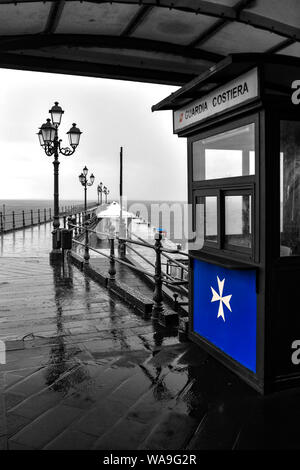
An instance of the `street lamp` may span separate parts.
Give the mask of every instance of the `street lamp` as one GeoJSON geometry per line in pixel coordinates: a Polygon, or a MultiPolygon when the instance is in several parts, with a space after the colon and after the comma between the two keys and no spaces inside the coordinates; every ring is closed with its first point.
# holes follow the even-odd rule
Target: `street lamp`
{"type": "Polygon", "coordinates": [[[100,183],[97,187],[98,201],[98,206],[99,204],[102,205],[102,194],[103,190],[102,188],[103,184],[101,181],[100,183]],[[99,195],[101,195],[100,204],[99,201],[99,195]]]}
{"type": "Polygon", "coordinates": [[[84,257],[85,263],[88,263],[90,257],[89,254],[89,250],[88,245],[89,239],[87,227],[88,223],[87,216],[87,187],[93,185],[95,178],[93,174],[90,175],[90,182],[88,182],[88,177],[87,179],[88,172],[88,168],[85,166],[82,173],[79,176],[79,180],[82,185],[84,188],[84,209],[85,217],[84,215],[85,235],[85,250],[84,257]]]}
{"type": "Polygon", "coordinates": [[[59,163],[58,159],[59,155],[69,156],[73,154],[79,144],[81,132],[74,123],[71,128],[67,133],[69,140],[70,147],[61,147],[61,140],[58,136],[58,128],[61,122],[61,119],[64,112],[56,101],[54,105],[49,111],[51,116],[51,120],[48,118],[44,124],[39,128],[38,136],[40,144],[47,156],[54,156],[53,166],[54,164],[54,214],[53,221],[52,244],[52,251],[50,254],[51,260],[56,259],[61,256],[59,233],[59,228],[60,224],[59,219],[59,163]]]}

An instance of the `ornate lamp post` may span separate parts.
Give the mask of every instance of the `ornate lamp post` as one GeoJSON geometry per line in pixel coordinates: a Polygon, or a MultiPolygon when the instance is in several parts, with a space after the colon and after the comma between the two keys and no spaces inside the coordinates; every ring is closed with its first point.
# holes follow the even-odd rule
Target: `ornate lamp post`
{"type": "Polygon", "coordinates": [[[79,143],[81,134],[82,132],[73,124],[71,128],[67,133],[69,140],[70,147],[61,147],[61,140],[58,136],[58,128],[61,122],[61,119],[64,112],[56,101],[55,104],[49,111],[51,116],[51,120],[48,118],[44,124],[40,127],[38,134],[40,144],[44,150],[45,154],[48,156],[54,156],[53,166],[54,164],[54,214],[53,221],[52,244],[52,251],[50,255],[51,260],[60,258],[61,254],[60,245],[59,228],[60,224],[59,219],[59,162],[58,158],[60,153],[65,156],[71,156],[75,151],[79,143]]]}
{"type": "Polygon", "coordinates": [[[100,183],[97,187],[98,201],[98,206],[99,204],[102,205],[102,194],[103,190],[102,188],[103,184],[101,181],[100,183]],[[99,200],[99,194],[100,196],[100,203],[99,200]]]}
{"type": "Polygon", "coordinates": [[[79,180],[82,185],[84,188],[84,210],[85,214],[84,218],[85,232],[85,250],[84,257],[85,263],[88,263],[90,257],[89,254],[89,250],[88,245],[89,239],[87,227],[88,223],[87,216],[87,187],[93,185],[95,178],[93,174],[90,175],[90,182],[88,182],[87,173],[88,175],[88,168],[85,166],[82,173],[79,176],[79,180]]]}

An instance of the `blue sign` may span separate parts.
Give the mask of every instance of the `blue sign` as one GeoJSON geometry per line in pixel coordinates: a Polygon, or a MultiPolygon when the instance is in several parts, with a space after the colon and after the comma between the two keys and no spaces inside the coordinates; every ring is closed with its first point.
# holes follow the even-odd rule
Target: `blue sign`
{"type": "Polygon", "coordinates": [[[194,294],[194,331],[203,337],[237,361],[252,371],[256,373],[256,275],[255,270],[233,270],[200,261],[194,260],[193,284],[194,294]]]}

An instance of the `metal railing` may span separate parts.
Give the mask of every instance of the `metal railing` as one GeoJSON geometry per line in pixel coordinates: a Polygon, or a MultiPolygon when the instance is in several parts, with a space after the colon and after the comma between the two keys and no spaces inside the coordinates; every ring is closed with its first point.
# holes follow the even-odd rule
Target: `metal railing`
{"type": "MultiPolygon", "coordinates": [[[[13,210],[9,212],[4,210],[0,211],[0,234],[4,234],[4,233],[25,228],[50,222],[53,220],[53,212],[51,208],[36,208],[38,209],[24,210],[13,210]]],[[[83,211],[83,205],[71,205],[69,206],[61,206],[59,209],[59,216],[62,217],[75,213],[78,214],[83,211]]],[[[89,208],[94,207],[95,203],[89,205],[89,208]]]]}
{"type": "MultiPolygon", "coordinates": [[[[173,289],[174,293],[175,303],[179,293],[188,296],[188,290],[185,286],[188,284],[188,280],[175,278],[167,272],[163,272],[162,265],[167,265],[167,263],[162,263],[162,256],[173,262],[184,271],[188,272],[188,266],[177,260],[172,258],[169,254],[174,254],[184,256],[188,259],[189,255],[183,251],[164,248],[162,244],[162,236],[160,232],[155,235],[155,243],[153,244],[141,239],[135,240],[131,238],[123,238],[118,236],[113,232],[110,233],[97,231],[88,227],[89,226],[74,224],[69,220],[68,225],[69,229],[74,229],[75,237],[72,242],[76,246],[81,246],[85,249],[85,254],[90,250],[108,259],[109,263],[108,278],[110,283],[115,282],[116,274],[116,263],[123,265],[145,276],[152,278],[154,282],[154,291],[153,295],[154,307],[154,316],[157,316],[164,312],[163,299],[163,285],[173,289]],[[126,261],[120,258],[115,256],[115,241],[118,240],[119,245],[125,243],[128,248],[137,254],[154,269],[154,272],[150,272],[126,261]],[[93,233],[106,236],[109,242],[109,253],[86,244],[79,240],[76,234],[87,231],[93,233]],[[151,249],[155,251],[155,262],[154,264],[130,245],[136,245],[151,249]]],[[[89,257],[84,256],[84,264],[89,264],[89,257]]]]}

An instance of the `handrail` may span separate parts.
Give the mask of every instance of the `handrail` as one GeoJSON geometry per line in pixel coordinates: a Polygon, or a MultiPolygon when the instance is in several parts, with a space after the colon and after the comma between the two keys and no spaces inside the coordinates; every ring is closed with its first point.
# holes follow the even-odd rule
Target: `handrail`
{"type": "MultiPolygon", "coordinates": [[[[145,247],[149,247],[150,248],[155,249],[155,246],[145,241],[145,240],[140,237],[135,236],[141,240],[143,240],[144,241],[140,242],[133,240],[129,238],[125,238],[114,235],[114,238],[120,240],[127,243],[131,243],[145,247]]],[[[112,236],[111,235],[111,234],[107,232],[102,232],[100,231],[87,228],[83,225],[77,224],[70,224],[70,226],[80,228],[82,228],[91,232],[98,234],[106,235],[108,237],[112,236]]],[[[178,250],[170,249],[162,247],[160,252],[164,252],[174,254],[181,254],[185,256],[189,257],[189,254],[185,252],[178,250]]],[[[182,267],[186,268],[186,266],[182,265],[182,267]]]]}
{"type": "Polygon", "coordinates": [[[153,267],[155,267],[155,264],[153,263],[140,253],[132,247],[130,246],[127,247],[139,256],[145,261],[153,267]]]}
{"type": "MultiPolygon", "coordinates": [[[[136,267],[136,266],[119,259],[119,258],[114,257],[116,256],[109,255],[103,252],[92,247],[89,247],[89,249],[97,253],[102,255],[107,258],[111,259],[112,258],[117,262],[124,265],[141,273],[149,276],[155,278],[155,275],[151,273],[146,272],[136,267]]],[[[77,240],[73,240],[74,243],[81,245],[85,248],[85,244],[77,240]]]]}

